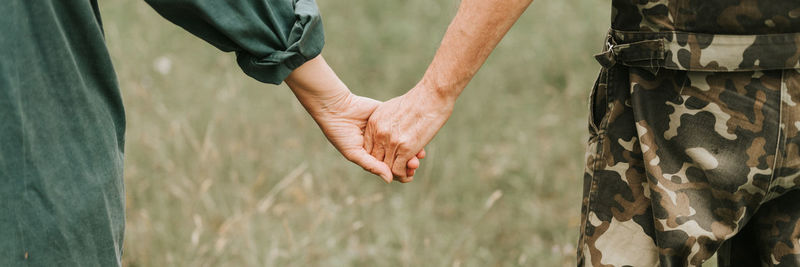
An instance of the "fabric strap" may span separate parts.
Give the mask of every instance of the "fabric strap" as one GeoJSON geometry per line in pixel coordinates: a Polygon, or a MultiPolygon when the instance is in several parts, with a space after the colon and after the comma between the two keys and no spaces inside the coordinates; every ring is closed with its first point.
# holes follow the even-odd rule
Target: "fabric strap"
{"type": "Polygon", "coordinates": [[[684,32],[677,31],[663,32],[640,32],[620,31],[611,29],[607,37],[603,51],[595,56],[596,60],[603,66],[608,68],[618,63],[626,66],[656,69],[661,68],[676,70],[725,72],[790,69],[800,69],[800,33],[771,34],[763,35],[726,35],[684,32]]]}

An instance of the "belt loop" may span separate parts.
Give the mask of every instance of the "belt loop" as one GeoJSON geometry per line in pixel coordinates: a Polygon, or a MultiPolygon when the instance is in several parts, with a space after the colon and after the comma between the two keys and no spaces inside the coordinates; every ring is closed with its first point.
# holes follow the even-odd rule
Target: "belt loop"
{"type": "Polygon", "coordinates": [[[603,50],[601,53],[594,55],[595,59],[605,68],[609,68],[613,67],[616,63],[616,54],[613,49],[616,44],[613,38],[611,30],[608,31],[603,50]]]}

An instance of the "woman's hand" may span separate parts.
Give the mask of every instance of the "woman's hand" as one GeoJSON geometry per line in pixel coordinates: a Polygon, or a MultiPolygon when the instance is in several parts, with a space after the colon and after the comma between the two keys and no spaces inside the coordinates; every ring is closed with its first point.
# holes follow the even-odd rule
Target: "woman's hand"
{"type": "MultiPolygon", "coordinates": [[[[392,173],[388,166],[367,153],[364,147],[364,130],[367,124],[367,120],[373,112],[382,102],[349,93],[330,105],[319,111],[312,113],[312,116],[318,124],[326,137],[343,156],[352,162],[361,166],[366,170],[382,177],[387,183],[392,181],[392,173]]],[[[420,163],[416,156],[403,163],[408,169],[406,173],[407,176],[413,176],[415,169],[419,167],[420,163]]],[[[420,158],[424,157],[424,153],[420,153],[420,158]]]]}
{"type": "Polygon", "coordinates": [[[455,98],[447,97],[436,93],[421,83],[403,95],[392,99],[379,106],[371,115],[364,134],[364,148],[375,158],[382,161],[391,168],[393,175],[397,177],[399,181],[405,183],[413,180],[413,172],[408,169],[416,157],[421,158],[425,157],[424,146],[431,141],[440,128],[444,125],[451,114],[454,106],[455,98]]]}
{"type": "MultiPolygon", "coordinates": [[[[295,95],[319,126],[327,138],[342,155],[371,173],[381,176],[389,184],[392,180],[392,172],[387,165],[368,154],[364,148],[364,139],[363,135],[367,120],[381,102],[352,94],[325,62],[323,58],[320,56],[307,62],[293,71],[285,81],[295,95]]],[[[409,158],[407,166],[408,176],[413,175],[415,169],[419,167],[419,160],[415,158],[409,158]]]]}

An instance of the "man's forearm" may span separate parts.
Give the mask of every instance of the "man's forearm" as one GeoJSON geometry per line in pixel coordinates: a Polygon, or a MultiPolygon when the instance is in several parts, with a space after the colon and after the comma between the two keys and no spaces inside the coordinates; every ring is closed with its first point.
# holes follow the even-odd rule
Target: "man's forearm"
{"type": "Polygon", "coordinates": [[[458,12],[448,28],[440,46],[431,64],[427,70],[421,82],[424,88],[445,98],[454,100],[466,86],[500,41],[533,0],[462,0],[458,12]]]}
{"type": "Polygon", "coordinates": [[[533,0],[462,0],[458,13],[449,27],[433,60],[420,83],[404,95],[387,101],[370,116],[365,132],[365,150],[374,157],[382,160],[403,183],[413,180],[406,168],[407,162],[430,141],[444,124],[452,113],[455,100],[502,38],[533,0]]]}

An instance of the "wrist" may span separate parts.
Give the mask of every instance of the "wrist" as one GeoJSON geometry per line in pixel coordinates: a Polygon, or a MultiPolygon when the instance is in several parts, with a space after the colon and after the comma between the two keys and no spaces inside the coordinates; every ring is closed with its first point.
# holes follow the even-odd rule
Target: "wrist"
{"type": "Polygon", "coordinates": [[[343,88],[339,88],[328,90],[324,92],[308,92],[310,91],[299,92],[295,91],[296,96],[308,113],[316,120],[322,117],[326,117],[341,111],[341,108],[347,106],[347,102],[353,97],[352,93],[345,87],[343,88]]]}
{"type": "Polygon", "coordinates": [[[335,111],[336,108],[340,107],[351,98],[351,93],[348,88],[336,75],[320,55],[302,65],[296,69],[284,80],[304,107],[315,119],[320,115],[328,114],[335,111]]]}
{"type": "Polygon", "coordinates": [[[441,78],[442,75],[437,75],[436,73],[429,70],[415,88],[419,88],[438,101],[449,103],[454,103],[465,87],[466,83],[462,82],[455,78],[441,78]]]}
{"type": "Polygon", "coordinates": [[[452,113],[457,97],[447,93],[444,93],[435,88],[421,82],[407,93],[407,97],[416,103],[425,110],[426,113],[431,112],[437,114],[448,116],[452,113]]]}
{"type": "Polygon", "coordinates": [[[437,83],[424,78],[408,93],[419,95],[433,104],[437,106],[444,106],[453,107],[461,90],[458,90],[458,86],[451,84],[447,84],[437,83]]]}

